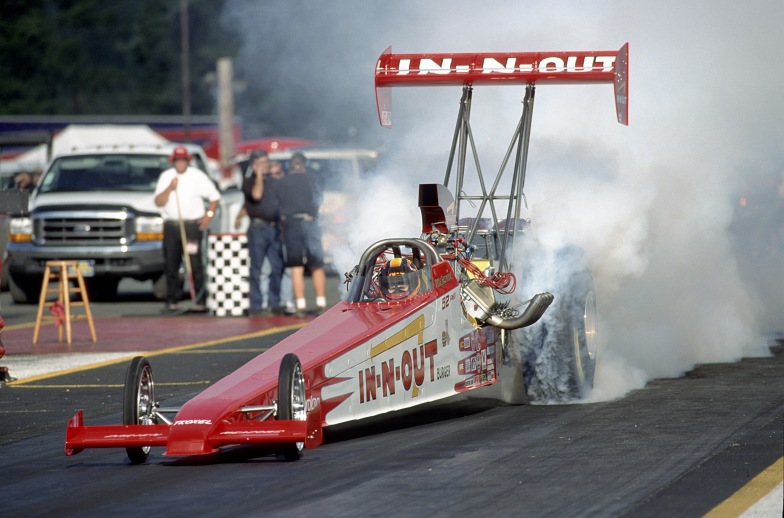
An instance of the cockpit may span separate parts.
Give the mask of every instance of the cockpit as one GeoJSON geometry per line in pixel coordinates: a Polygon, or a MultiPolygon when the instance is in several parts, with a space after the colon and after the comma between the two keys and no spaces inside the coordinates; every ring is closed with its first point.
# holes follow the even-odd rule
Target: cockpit
{"type": "Polygon", "coordinates": [[[373,244],[363,253],[359,263],[350,275],[351,281],[346,302],[401,302],[413,299],[432,290],[431,266],[440,260],[438,254],[431,245],[421,239],[386,239],[373,244]]]}

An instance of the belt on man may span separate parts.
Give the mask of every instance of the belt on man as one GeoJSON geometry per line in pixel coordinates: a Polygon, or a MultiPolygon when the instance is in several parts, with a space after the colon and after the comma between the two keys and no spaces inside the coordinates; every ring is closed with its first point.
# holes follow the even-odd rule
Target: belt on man
{"type": "Polygon", "coordinates": [[[252,217],[251,220],[251,224],[257,223],[258,224],[263,224],[274,227],[276,225],[275,221],[272,221],[266,220],[262,218],[252,217]]]}
{"type": "Polygon", "coordinates": [[[297,214],[292,214],[287,216],[288,218],[295,219],[300,219],[306,221],[313,221],[315,218],[311,215],[307,213],[295,213],[297,214]]]}

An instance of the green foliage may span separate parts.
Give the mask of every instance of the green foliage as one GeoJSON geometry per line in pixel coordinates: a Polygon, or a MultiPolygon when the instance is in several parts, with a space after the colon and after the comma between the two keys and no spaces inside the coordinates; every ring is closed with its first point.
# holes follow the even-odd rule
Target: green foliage
{"type": "MultiPolygon", "coordinates": [[[[78,115],[149,114],[172,115],[182,113],[180,30],[180,2],[176,0],[0,0],[0,115],[78,115]]],[[[239,47],[239,39],[219,25],[219,15],[225,0],[188,0],[190,46],[191,112],[204,114],[215,113],[215,101],[205,78],[215,70],[217,58],[234,57],[239,47]]]]}

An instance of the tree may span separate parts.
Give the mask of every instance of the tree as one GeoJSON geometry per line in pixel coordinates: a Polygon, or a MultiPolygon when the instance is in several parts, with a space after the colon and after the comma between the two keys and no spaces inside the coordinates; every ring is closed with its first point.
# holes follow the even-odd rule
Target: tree
{"type": "MultiPolygon", "coordinates": [[[[181,113],[181,83],[179,2],[172,0],[0,0],[0,94],[0,114],[86,115],[143,114],[175,115],[181,113]]],[[[206,114],[215,112],[215,102],[208,85],[201,79],[214,70],[217,59],[224,56],[233,57],[239,47],[239,40],[233,33],[223,30],[217,20],[225,0],[189,0],[192,112],[206,114]]]]}

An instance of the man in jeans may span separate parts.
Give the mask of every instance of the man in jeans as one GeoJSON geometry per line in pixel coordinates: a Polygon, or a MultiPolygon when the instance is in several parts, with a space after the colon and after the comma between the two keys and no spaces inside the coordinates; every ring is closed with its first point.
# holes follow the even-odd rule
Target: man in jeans
{"type": "Polygon", "coordinates": [[[250,303],[249,312],[250,316],[261,316],[265,314],[261,286],[261,274],[265,256],[268,260],[270,268],[268,287],[268,311],[281,315],[284,311],[280,299],[281,283],[284,267],[279,228],[277,224],[279,211],[277,199],[273,192],[277,180],[270,175],[270,163],[268,155],[264,150],[255,150],[250,157],[250,170],[243,182],[243,191],[245,198],[244,208],[250,218],[250,223],[247,231],[250,260],[250,303]]]}

